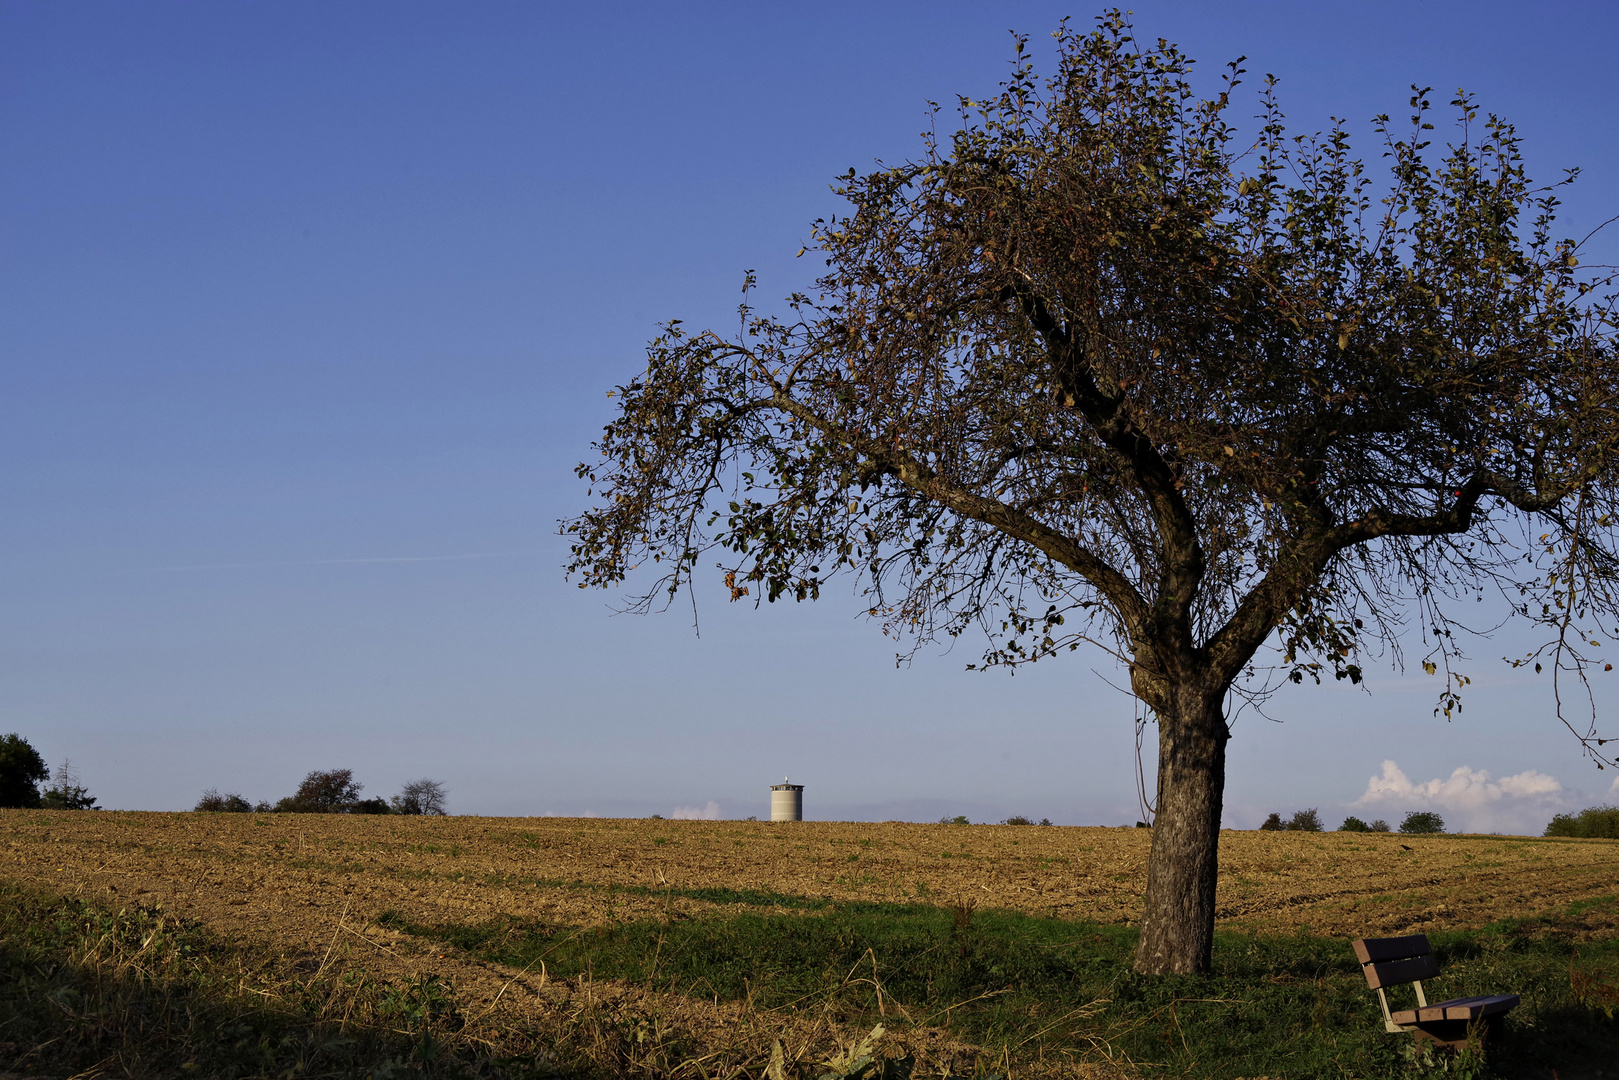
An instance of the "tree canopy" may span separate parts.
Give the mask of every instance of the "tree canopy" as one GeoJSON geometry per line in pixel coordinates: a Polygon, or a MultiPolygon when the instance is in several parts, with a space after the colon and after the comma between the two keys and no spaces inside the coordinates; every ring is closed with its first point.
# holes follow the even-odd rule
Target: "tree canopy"
{"type": "Polygon", "coordinates": [[[1587,807],[1577,814],[1561,813],[1555,815],[1547,826],[1543,835],[1549,837],[1598,838],[1619,839],[1619,807],[1609,806],[1587,807]]]}
{"type": "MultiPolygon", "coordinates": [[[[254,804],[238,793],[221,794],[216,788],[210,788],[205,790],[193,810],[197,812],[219,812],[246,813],[254,810],[254,804]]],[[[265,809],[270,808],[266,804],[265,809]]]]}
{"type": "Polygon", "coordinates": [[[359,797],[364,785],[353,779],[353,771],[348,769],[310,771],[293,795],[279,800],[275,808],[278,812],[325,813],[352,813],[361,802],[359,797]]]}
{"type": "Polygon", "coordinates": [[[27,740],[16,733],[10,733],[0,738],[0,808],[32,808],[41,806],[41,796],[37,785],[50,777],[50,771],[43,759],[27,740]]]}
{"type": "MultiPolygon", "coordinates": [[[[1430,91],[1415,89],[1407,128],[1375,118],[1388,174],[1374,183],[1341,121],[1320,135],[1289,136],[1269,78],[1259,92],[1259,130],[1243,135],[1227,118],[1244,69],[1230,64],[1220,93],[1199,97],[1176,47],[1136,43],[1123,16],[1111,11],[1088,33],[1059,29],[1057,73],[1041,82],[1021,38],[1012,75],[993,98],[958,100],[954,129],[927,137],[918,159],[838,179],[849,211],[813,226],[825,274],[775,316],[756,309],[746,290],[736,333],[694,332],[673,321],[649,344],[647,371],[616,391],[620,408],[580,470],[595,504],[565,524],[580,585],[615,586],[644,566],[660,575],[628,605],[648,610],[708,569],[730,599],[813,599],[834,573],[853,574],[885,631],[916,645],[981,629],[987,665],[1019,665],[1092,643],[1117,656],[1159,728],[1158,802],[1138,968],[1154,973],[1207,967],[1230,693],[1267,694],[1280,679],[1360,679],[1367,650],[1399,652],[1409,623],[1421,633],[1424,669],[1444,675],[1440,709],[1453,713],[1466,677],[1453,667],[1459,603],[1495,591],[1518,619],[1541,625],[1546,648],[1519,660],[1581,677],[1614,627],[1618,367],[1612,275],[1580,266],[1581,241],[1555,234],[1556,191],[1527,177],[1514,127],[1458,94],[1452,139],[1435,147],[1430,91]]],[[[1567,719],[1587,753],[1608,762],[1591,721],[1567,719]]]]}
{"type": "Polygon", "coordinates": [[[426,778],[406,782],[399,793],[390,800],[391,811],[398,814],[444,816],[447,812],[447,791],[443,783],[426,778]]]}

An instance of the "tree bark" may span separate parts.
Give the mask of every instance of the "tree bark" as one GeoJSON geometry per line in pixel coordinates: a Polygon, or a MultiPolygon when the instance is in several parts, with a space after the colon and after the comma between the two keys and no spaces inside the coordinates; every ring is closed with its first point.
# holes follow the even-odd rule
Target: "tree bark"
{"type": "Polygon", "coordinates": [[[1170,708],[1156,710],[1159,729],[1158,804],[1153,826],[1143,916],[1134,968],[1140,973],[1156,975],[1208,972],[1211,962],[1218,864],[1218,844],[1229,733],[1223,717],[1223,695],[1184,685],[1175,692],[1170,708]]]}

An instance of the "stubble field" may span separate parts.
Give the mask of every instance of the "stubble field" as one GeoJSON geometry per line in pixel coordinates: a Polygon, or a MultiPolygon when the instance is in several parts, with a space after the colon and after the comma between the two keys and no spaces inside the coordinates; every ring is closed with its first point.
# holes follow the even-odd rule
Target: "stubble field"
{"type": "MultiPolygon", "coordinates": [[[[1025,826],[729,822],[598,819],[425,818],[307,815],[0,811],[0,878],[90,900],[105,908],[153,908],[274,953],[304,972],[362,971],[380,978],[443,978],[477,1016],[578,1015],[584,999],[676,1019],[686,1029],[728,1034],[757,1021],[744,1002],[690,1000],[642,985],[545,977],[545,967],[518,969],[406,929],[514,923],[585,930],[752,914],[789,916],[855,902],[1009,911],[1077,923],[1127,925],[1138,917],[1150,836],[1148,830],[1025,826]]],[[[1330,938],[1458,931],[1559,912],[1614,892],[1619,881],[1619,842],[1504,837],[1229,832],[1223,833],[1218,915],[1222,928],[1273,936],[1294,933],[1330,938]]],[[[1619,907],[1597,903],[1569,932],[1592,943],[1619,938],[1619,907]]],[[[951,1035],[918,1026],[907,1052],[949,1061],[951,1035]]]]}
{"type": "MultiPolygon", "coordinates": [[[[715,908],[701,893],[717,889],[760,893],[760,910],[771,910],[769,894],[818,899],[947,904],[968,898],[977,906],[1107,924],[1137,919],[1151,832],[1136,829],[883,823],[775,823],[602,819],[1,811],[0,875],[65,891],[166,906],[226,929],[263,930],[295,943],[328,936],[343,910],[360,920],[386,907],[423,919],[468,920],[499,914],[584,925],[671,912],[696,915],[715,908]]],[[[1514,837],[1223,832],[1218,914],[1222,926],[1346,936],[1473,928],[1506,917],[1532,915],[1613,890],[1619,879],[1619,843],[1514,837]]]]}
{"type": "MultiPolygon", "coordinates": [[[[119,905],[155,903],[224,931],[268,937],[287,950],[324,948],[341,926],[363,927],[385,909],[425,923],[470,922],[501,916],[583,926],[634,919],[776,909],[772,895],[846,901],[957,904],[1121,925],[1138,918],[1150,833],[1139,829],[879,823],[775,823],[602,819],[1,811],[0,875],[119,905]],[[748,895],[704,899],[709,890],[737,890],[748,895]]],[[[1350,937],[1475,928],[1502,918],[1530,916],[1613,891],[1619,882],[1619,843],[1509,837],[1223,832],[1218,918],[1226,928],[1350,937]]]]}

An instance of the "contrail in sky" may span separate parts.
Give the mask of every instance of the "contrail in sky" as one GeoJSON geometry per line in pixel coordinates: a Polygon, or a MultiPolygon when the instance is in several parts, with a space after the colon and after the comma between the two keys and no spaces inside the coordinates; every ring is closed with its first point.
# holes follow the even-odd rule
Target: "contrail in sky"
{"type": "Polygon", "coordinates": [[[426,556],[367,557],[308,560],[277,561],[163,566],[148,568],[154,571],[184,571],[341,565],[444,562],[476,560],[534,554],[528,551],[509,551],[505,552],[426,556]]]}

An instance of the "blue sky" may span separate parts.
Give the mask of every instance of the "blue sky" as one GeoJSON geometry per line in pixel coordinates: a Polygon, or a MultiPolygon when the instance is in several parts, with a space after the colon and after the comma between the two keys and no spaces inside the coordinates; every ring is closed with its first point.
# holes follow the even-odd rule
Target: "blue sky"
{"type": "MultiPolygon", "coordinates": [[[[998,819],[1017,812],[1079,825],[1134,822],[1133,704],[1104,658],[1076,656],[1016,675],[966,673],[976,650],[926,651],[905,669],[846,589],[806,606],[730,607],[719,588],[700,598],[701,637],[685,609],[646,619],[611,616],[611,598],[565,584],[556,521],[584,506],[572,468],[610,412],[605,390],[635,374],[657,320],[730,325],[743,270],[758,269],[763,298],[803,286],[811,268],[793,259],[815,218],[836,210],[831,176],[917,153],[928,101],[989,93],[1006,72],[1013,29],[1044,38],[1065,14],[1084,24],[1096,11],[1050,4],[0,3],[0,653],[0,731],[20,731],[55,765],[67,757],[106,806],[184,809],[208,786],[273,800],[313,768],[350,767],[375,795],[423,774],[444,780],[457,813],[766,813],[768,783],[792,773],[812,818],[998,819]]],[[[1371,159],[1370,115],[1403,113],[1410,83],[1467,88],[1520,126],[1535,175],[1583,166],[1563,219],[1576,236],[1619,210],[1611,48],[1619,23],[1613,4],[1404,3],[1139,3],[1138,34],[1179,41],[1211,82],[1225,61],[1246,53],[1251,85],[1270,70],[1297,131],[1346,116],[1371,159]]],[[[1226,824],[1251,828],[1271,809],[1390,817],[1433,805],[1470,827],[1538,831],[1551,811],[1616,797],[1552,717],[1545,685],[1498,662],[1522,644],[1509,638],[1475,647],[1477,687],[1457,721],[1433,718],[1434,681],[1381,669],[1368,695],[1338,687],[1292,691],[1236,725],[1226,824]]]]}

